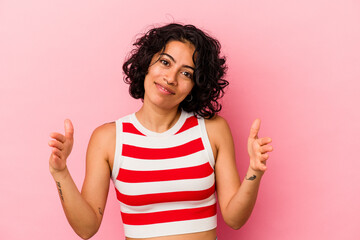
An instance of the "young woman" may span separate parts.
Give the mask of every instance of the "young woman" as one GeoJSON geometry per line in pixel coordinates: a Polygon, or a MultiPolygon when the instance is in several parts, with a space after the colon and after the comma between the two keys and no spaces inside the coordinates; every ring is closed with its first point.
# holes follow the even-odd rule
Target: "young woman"
{"type": "Polygon", "coordinates": [[[49,167],[58,189],[64,211],[69,222],[76,233],[84,239],[88,239],[96,233],[101,223],[108,193],[110,179],[114,181],[117,197],[120,203],[126,239],[171,240],[216,240],[216,192],[222,216],[227,224],[234,229],[238,229],[247,221],[254,207],[261,178],[266,168],[267,153],[273,150],[270,138],[258,138],[260,120],[256,119],[251,127],[248,141],[249,167],[244,181],[240,183],[235,160],[233,141],[229,127],[225,120],[216,114],[222,108],[217,99],[222,98],[223,90],[229,83],[223,79],[226,68],[224,58],[220,57],[220,43],[192,25],[169,24],[165,26],[152,29],[136,41],[134,50],[123,66],[126,83],[130,84],[130,95],[137,99],[142,99],[143,105],[137,112],[101,126],[94,130],[89,143],[86,160],[86,174],[81,193],[76,187],[66,166],[66,161],[72,149],[74,129],[70,120],[65,120],[65,134],[51,133],[52,140],[48,143],[52,150],[49,162],[49,167]]]}

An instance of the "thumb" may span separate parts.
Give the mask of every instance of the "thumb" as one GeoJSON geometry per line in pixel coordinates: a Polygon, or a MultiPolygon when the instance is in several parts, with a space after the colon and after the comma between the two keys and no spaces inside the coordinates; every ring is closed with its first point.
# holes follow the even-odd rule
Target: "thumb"
{"type": "Polygon", "coordinates": [[[254,138],[254,139],[258,138],[258,134],[260,127],[261,120],[260,119],[256,119],[253,123],[251,127],[250,132],[249,138],[254,138]]]}
{"type": "Polygon", "coordinates": [[[64,122],[65,133],[65,137],[69,139],[73,139],[74,128],[73,127],[72,123],[70,119],[66,119],[64,122]]]}

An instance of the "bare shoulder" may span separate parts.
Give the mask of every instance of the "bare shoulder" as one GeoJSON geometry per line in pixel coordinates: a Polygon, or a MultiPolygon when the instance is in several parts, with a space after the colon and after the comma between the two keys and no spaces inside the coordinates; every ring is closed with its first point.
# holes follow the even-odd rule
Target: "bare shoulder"
{"type": "Polygon", "coordinates": [[[222,139],[226,135],[231,134],[229,126],[226,120],[222,117],[218,115],[217,115],[210,119],[205,119],[205,125],[210,139],[210,141],[212,137],[214,140],[218,139],[222,139]]]}
{"type": "Polygon", "coordinates": [[[111,123],[106,123],[98,127],[93,131],[89,144],[89,148],[93,148],[99,150],[108,157],[111,156],[114,150],[116,138],[116,126],[115,122],[109,122],[111,123]]]}
{"type": "Polygon", "coordinates": [[[215,153],[217,153],[218,150],[222,144],[229,142],[230,139],[230,142],[232,138],[230,129],[228,124],[226,120],[222,117],[218,115],[217,115],[210,119],[205,119],[205,124],[208,136],[211,144],[215,153]]]}
{"type": "Polygon", "coordinates": [[[205,119],[206,128],[210,130],[220,130],[225,128],[229,128],[227,121],[222,117],[218,115],[215,115],[213,118],[209,119],[205,119]]]}
{"type": "Polygon", "coordinates": [[[111,123],[106,123],[98,127],[94,130],[92,134],[92,138],[94,138],[94,140],[104,140],[113,138],[116,134],[116,126],[115,122],[109,122],[111,123]]]}

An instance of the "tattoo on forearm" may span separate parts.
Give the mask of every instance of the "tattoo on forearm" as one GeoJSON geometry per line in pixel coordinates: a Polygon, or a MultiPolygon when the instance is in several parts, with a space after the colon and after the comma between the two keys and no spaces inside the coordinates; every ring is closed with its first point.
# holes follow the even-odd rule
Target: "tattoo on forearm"
{"type": "Polygon", "coordinates": [[[61,186],[60,182],[56,182],[57,184],[57,186],[61,200],[64,201],[63,194],[62,193],[61,186]]]}
{"type": "Polygon", "coordinates": [[[100,215],[103,215],[103,210],[102,212],[101,208],[98,208],[100,215]]]}
{"type": "Polygon", "coordinates": [[[256,179],[256,175],[252,175],[252,176],[248,178],[244,178],[247,180],[251,180],[251,181],[256,179]]]}

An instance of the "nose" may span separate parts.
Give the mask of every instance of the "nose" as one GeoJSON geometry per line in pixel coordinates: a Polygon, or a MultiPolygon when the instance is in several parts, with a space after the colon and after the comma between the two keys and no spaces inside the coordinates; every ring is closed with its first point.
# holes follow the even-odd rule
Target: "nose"
{"type": "Polygon", "coordinates": [[[174,69],[169,69],[164,75],[164,79],[167,84],[170,85],[177,85],[177,71],[174,69]]]}

